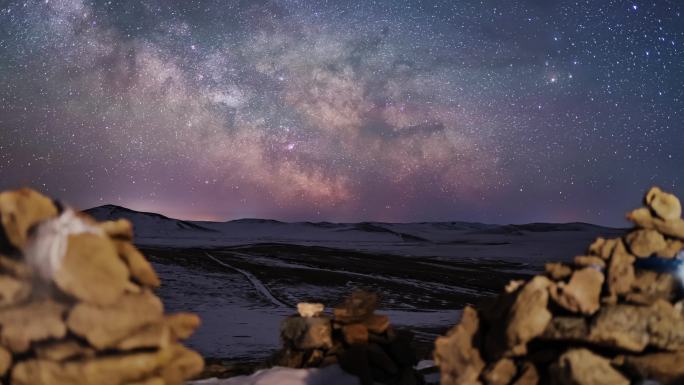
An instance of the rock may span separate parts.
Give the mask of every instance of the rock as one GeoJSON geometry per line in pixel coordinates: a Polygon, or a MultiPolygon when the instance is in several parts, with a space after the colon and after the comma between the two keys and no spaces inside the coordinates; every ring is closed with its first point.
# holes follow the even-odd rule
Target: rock
{"type": "Polygon", "coordinates": [[[635,274],[634,265],[635,257],[628,253],[622,241],[617,241],[609,263],[607,274],[607,283],[608,291],[611,297],[624,294],[630,291],[633,282],[635,278],[635,274]]]}
{"type": "Polygon", "coordinates": [[[505,330],[507,348],[514,351],[524,349],[526,343],[532,339],[542,334],[551,319],[552,315],[547,308],[549,294],[549,288],[553,283],[545,277],[541,276],[536,276],[525,285],[519,292],[511,308],[509,313],[505,330]]]}
{"type": "Polygon", "coordinates": [[[604,278],[603,274],[596,269],[588,267],[574,272],[568,284],[561,282],[550,288],[551,298],[560,306],[572,312],[586,314],[590,315],[596,312],[600,306],[599,300],[604,278]]]}
{"type": "Polygon", "coordinates": [[[674,258],[680,252],[684,249],[684,242],[678,240],[674,240],[668,239],[670,240],[666,240],[667,245],[665,249],[661,250],[657,253],[658,256],[664,258],[674,258]]]}
{"type": "Polygon", "coordinates": [[[617,243],[622,241],[619,239],[606,239],[599,237],[590,246],[588,250],[589,254],[598,256],[606,260],[610,258],[617,243]]]}
{"type": "Polygon", "coordinates": [[[108,306],[101,306],[85,303],[79,303],[70,312],[67,319],[67,325],[72,332],[87,339],[89,343],[99,350],[114,347],[120,341],[145,325],[156,323],[162,320],[163,306],[160,300],[148,290],[140,294],[124,294],[115,304],[108,306]]]}
{"type": "Polygon", "coordinates": [[[569,277],[572,273],[572,268],[562,263],[545,263],[545,272],[552,280],[557,281],[563,280],[569,277]]]}
{"type": "Polygon", "coordinates": [[[641,258],[645,258],[657,253],[668,248],[664,236],[657,231],[649,229],[643,229],[634,231],[627,235],[626,240],[632,253],[636,256],[641,258]]]}
{"type": "Polygon", "coordinates": [[[659,273],[649,270],[639,270],[632,285],[632,290],[626,294],[627,301],[638,304],[651,305],[659,299],[669,301],[675,298],[679,284],[674,276],[668,273],[659,273]]]}
{"type": "Polygon", "coordinates": [[[302,302],[297,304],[297,309],[300,316],[305,318],[318,316],[322,314],[325,308],[323,304],[319,303],[306,303],[302,302]]]}
{"type": "Polygon", "coordinates": [[[352,324],[344,325],[342,329],[344,337],[345,342],[350,345],[359,344],[364,344],[368,343],[368,328],[364,325],[359,323],[357,324],[352,324]]]}
{"type": "Polygon", "coordinates": [[[343,304],[334,309],[334,317],[337,322],[346,323],[360,322],[371,316],[375,310],[377,305],[377,295],[373,293],[369,293],[364,291],[357,291],[347,298],[343,304]]]}
{"type": "Polygon", "coordinates": [[[574,259],[574,265],[581,267],[592,267],[602,269],[606,267],[606,261],[600,257],[594,256],[576,256],[574,259]]]}
{"type": "Polygon", "coordinates": [[[529,362],[523,364],[520,377],[516,381],[511,384],[513,385],[537,385],[540,381],[539,374],[535,365],[529,362]]]}
{"type": "Polygon", "coordinates": [[[1,327],[0,334],[2,344],[13,352],[20,353],[27,351],[32,342],[45,340],[51,338],[61,338],[65,336],[66,332],[66,327],[63,321],[63,315],[66,309],[64,305],[48,299],[32,302],[0,311],[0,323],[1,327]]]}
{"type": "Polygon", "coordinates": [[[10,367],[11,367],[12,363],[13,362],[11,353],[6,349],[2,347],[0,347],[0,376],[4,376],[7,372],[10,367]]]}
{"type": "Polygon", "coordinates": [[[595,317],[590,328],[589,339],[594,343],[609,347],[635,352],[641,352],[648,346],[668,350],[684,349],[684,317],[670,304],[664,301],[658,301],[649,307],[620,304],[603,307],[595,317]]]}
{"type": "Polygon", "coordinates": [[[147,379],[139,381],[131,382],[126,383],[125,385],[166,385],[164,379],[159,377],[152,377],[147,379]]]}
{"type": "Polygon", "coordinates": [[[41,345],[35,348],[37,358],[54,361],[61,361],[76,358],[91,358],[95,356],[95,350],[80,343],[74,340],[62,340],[41,345]]]}
{"type": "Polygon", "coordinates": [[[29,265],[14,259],[1,255],[0,256],[0,272],[7,274],[15,278],[22,280],[29,280],[33,278],[33,272],[29,265]]]}
{"type": "Polygon", "coordinates": [[[196,314],[190,313],[176,313],[165,316],[165,323],[170,329],[172,337],[177,340],[183,340],[189,338],[201,324],[201,319],[196,314]]]}
{"type": "Polygon", "coordinates": [[[578,349],[572,349],[560,356],[558,361],[550,367],[550,371],[555,384],[562,385],[630,385],[629,380],[622,375],[619,371],[612,367],[609,360],[592,352],[587,349],[582,348],[578,349]]]}
{"type": "Polygon", "coordinates": [[[131,277],[144,286],[155,288],[160,287],[160,281],[156,273],[149,262],[146,259],[132,244],[126,241],[114,241],[116,248],[119,255],[125,262],[129,269],[131,277]]]}
{"type": "Polygon", "coordinates": [[[18,304],[26,300],[31,293],[31,286],[30,282],[20,280],[4,275],[0,275],[0,308],[18,304]]]}
{"type": "Polygon", "coordinates": [[[399,370],[398,366],[394,362],[379,345],[375,344],[368,344],[368,353],[369,361],[373,367],[379,368],[387,374],[391,376],[398,374],[399,370]]]}
{"type": "Polygon", "coordinates": [[[624,367],[630,371],[636,373],[644,379],[649,379],[657,381],[660,385],[676,385],[681,384],[684,379],[684,365],[681,364],[684,362],[684,350],[673,352],[667,352],[651,353],[639,356],[628,356],[624,357],[624,367]]]}
{"type": "Polygon", "coordinates": [[[112,242],[104,237],[88,233],[84,233],[69,236],[67,249],[61,264],[55,274],[54,281],[61,290],[82,301],[98,305],[110,305],[117,301],[122,295],[129,284],[129,274],[128,269],[118,256],[112,242]]]}
{"type": "Polygon", "coordinates": [[[297,316],[291,316],[282,321],[281,328],[281,339],[289,346],[300,350],[315,349],[327,349],[332,347],[332,327],[330,321],[327,317],[315,317],[305,318],[297,316]]]}
{"type": "Polygon", "coordinates": [[[152,348],[158,349],[167,347],[172,341],[170,329],[166,323],[162,321],[146,325],[134,331],[121,340],[116,343],[115,348],[122,351],[129,350],[152,348]]]}
{"type": "Polygon", "coordinates": [[[666,236],[679,239],[684,239],[684,221],[680,218],[667,221],[657,218],[652,217],[649,208],[640,208],[627,214],[627,218],[638,226],[645,229],[654,229],[666,236]]]}
{"type": "Polygon", "coordinates": [[[483,372],[482,377],[486,385],[508,385],[515,376],[517,372],[517,368],[513,360],[507,358],[503,358],[492,364],[483,372]]]}
{"type": "Polygon", "coordinates": [[[25,247],[28,237],[29,229],[43,221],[58,215],[58,211],[52,200],[32,190],[24,188],[19,190],[0,193],[0,219],[6,235],[10,243],[15,247],[21,250],[25,247]]]}
{"type": "Polygon", "coordinates": [[[20,362],[15,365],[12,371],[11,377],[13,385],[119,385],[144,379],[149,377],[159,369],[169,359],[157,352],[145,352],[122,355],[114,355],[82,360],[61,362],[36,359],[32,359],[20,362]]]}
{"type": "Polygon", "coordinates": [[[658,217],[664,220],[671,220],[680,219],[682,212],[682,208],[679,199],[674,195],[664,192],[657,187],[652,187],[645,196],[645,202],[658,217]]]}
{"type": "Polygon", "coordinates": [[[385,333],[390,325],[389,317],[385,315],[379,315],[373,314],[362,323],[367,327],[368,331],[372,333],[379,334],[385,333]]]}
{"type": "Polygon", "coordinates": [[[160,351],[162,356],[170,355],[170,359],[168,363],[162,367],[161,374],[165,385],[180,385],[184,384],[186,379],[190,379],[201,373],[204,368],[204,360],[199,354],[179,344],[174,344],[167,349],[160,351]]]}
{"type": "Polygon", "coordinates": [[[479,320],[476,310],[469,306],[465,306],[460,322],[448,332],[446,336],[441,336],[436,339],[434,356],[436,364],[440,367],[441,375],[441,382],[443,385],[478,384],[482,384],[477,380],[481,372],[484,368],[485,364],[476,345],[475,340],[479,330],[479,320]]]}
{"type": "Polygon", "coordinates": [[[585,319],[580,317],[570,317],[556,316],[551,321],[540,338],[551,340],[570,341],[585,341],[588,339],[589,331],[588,325],[585,319]]]}
{"type": "Polygon", "coordinates": [[[98,223],[98,227],[106,234],[111,238],[120,240],[125,241],[132,241],[133,237],[133,227],[130,221],[121,218],[116,220],[110,221],[106,221],[98,223]]]}

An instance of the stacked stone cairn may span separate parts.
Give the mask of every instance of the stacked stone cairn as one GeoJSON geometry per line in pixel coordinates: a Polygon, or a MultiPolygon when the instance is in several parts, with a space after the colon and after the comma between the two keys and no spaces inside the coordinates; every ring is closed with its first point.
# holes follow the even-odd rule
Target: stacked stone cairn
{"type": "Polygon", "coordinates": [[[333,364],[339,364],[343,370],[358,377],[362,385],[370,385],[376,383],[404,385],[411,385],[423,383],[421,377],[414,369],[417,359],[412,344],[412,333],[396,330],[391,326],[387,316],[374,314],[378,300],[375,294],[357,290],[340,305],[334,308],[332,318],[324,313],[324,304],[302,303],[298,304],[298,314],[286,318],[281,324],[281,337],[283,345],[275,363],[281,366],[296,368],[324,367],[333,364]]]}
{"type": "Polygon", "coordinates": [[[653,187],[645,197],[645,207],[630,212],[626,217],[636,225],[626,236],[616,239],[598,239],[589,246],[587,255],[577,256],[571,264],[547,263],[545,274],[536,276],[527,282],[512,281],[498,298],[477,309],[469,306],[464,309],[460,323],[436,341],[435,359],[440,368],[442,384],[531,385],[537,384],[616,385],[655,383],[665,385],[684,384],[684,322],[681,279],[684,272],[683,258],[684,224],[680,202],[676,197],[653,187]]]}
{"type": "Polygon", "coordinates": [[[63,207],[35,191],[23,189],[0,194],[0,383],[19,385],[166,385],[180,384],[203,370],[202,356],[178,343],[189,337],[199,325],[199,317],[185,313],[165,315],[161,300],[152,292],[161,282],[145,257],[131,244],[133,233],[131,223],[123,220],[98,223],[85,215],[63,207]]]}

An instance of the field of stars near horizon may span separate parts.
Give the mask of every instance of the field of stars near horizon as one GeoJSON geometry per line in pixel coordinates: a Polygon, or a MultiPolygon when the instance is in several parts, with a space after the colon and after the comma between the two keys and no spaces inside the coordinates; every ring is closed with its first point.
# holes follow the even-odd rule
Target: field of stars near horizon
{"type": "Polygon", "coordinates": [[[476,221],[489,223],[562,222],[578,221],[617,226],[626,225],[624,215],[652,184],[684,197],[684,1],[418,0],[206,0],[65,0],[15,1],[0,1],[0,190],[30,186],[81,209],[109,203],[186,219],[226,220],[249,217],[297,221],[476,221]]]}

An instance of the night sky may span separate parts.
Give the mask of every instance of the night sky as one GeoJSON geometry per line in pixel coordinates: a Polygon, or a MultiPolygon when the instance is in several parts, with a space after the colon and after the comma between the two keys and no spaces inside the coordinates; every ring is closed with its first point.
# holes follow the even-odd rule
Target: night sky
{"type": "Polygon", "coordinates": [[[246,217],[322,221],[414,221],[459,220],[505,223],[581,221],[624,226],[624,213],[637,205],[646,189],[654,184],[684,196],[684,1],[553,1],[549,0],[423,1],[150,0],[128,1],[43,0],[19,2],[0,1],[0,189],[30,186],[82,208],[111,203],[183,218],[222,220],[246,217]]]}

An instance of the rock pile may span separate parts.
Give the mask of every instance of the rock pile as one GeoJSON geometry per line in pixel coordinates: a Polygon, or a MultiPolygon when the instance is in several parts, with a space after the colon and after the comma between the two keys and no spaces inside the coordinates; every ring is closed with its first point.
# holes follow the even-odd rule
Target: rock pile
{"type": "Polygon", "coordinates": [[[180,384],[203,370],[203,358],[177,342],[190,336],[199,325],[199,317],[185,313],[165,315],[162,303],[152,290],[160,285],[157,275],[146,259],[131,243],[133,233],[131,224],[125,220],[97,223],[84,215],[65,208],[32,190],[24,189],[0,194],[0,383],[19,385],[77,385],[149,385],[180,384]]]}
{"type": "Polygon", "coordinates": [[[536,384],[619,385],[651,380],[663,385],[684,383],[684,322],[681,280],[684,270],[683,258],[684,225],[680,201],[674,196],[654,187],[645,196],[645,207],[630,212],[626,217],[637,226],[625,236],[617,239],[598,239],[589,246],[587,254],[575,257],[572,264],[550,263],[546,265],[546,273],[535,277],[527,282],[512,281],[499,297],[478,309],[465,307],[461,321],[447,335],[436,340],[435,360],[440,367],[442,384],[532,385],[536,384]]]}
{"type": "Polygon", "coordinates": [[[278,356],[276,364],[293,368],[322,367],[338,363],[345,371],[358,377],[363,385],[369,385],[377,382],[387,384],[408,385],[421,384],[421,378],[414,369],[417,359],[411,344],[413,336],[409,333],[395,330],[391,326],[387,316],[375,314],[377,295],[357,290],[344,303],[334,309],[332,318],[324,313],[324,306],[320,304],[299,303],[298,314],[285,319],[281,326],[281,336],[283,347],[278,356]]]}

